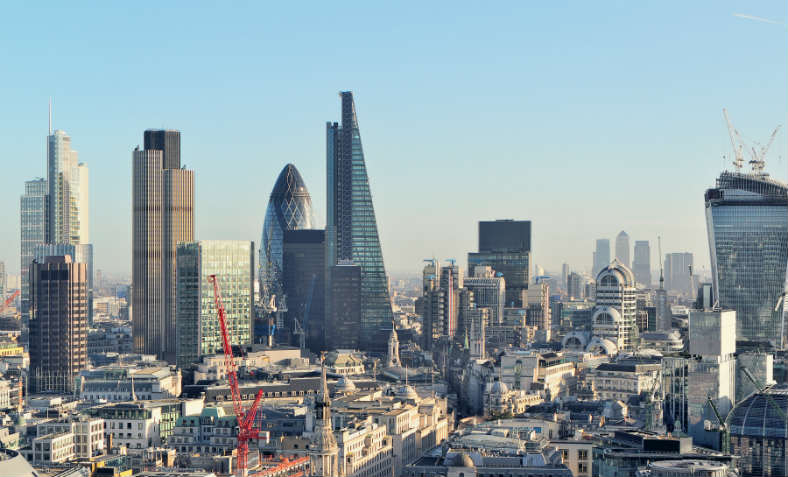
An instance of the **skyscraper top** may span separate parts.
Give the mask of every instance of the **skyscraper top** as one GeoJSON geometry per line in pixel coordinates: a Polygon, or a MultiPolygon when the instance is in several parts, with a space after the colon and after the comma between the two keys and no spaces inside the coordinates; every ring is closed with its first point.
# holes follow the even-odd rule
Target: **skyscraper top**
{"type": "Polygon", "coordinates": [[[144,150],[159,150],[163,151],[163,169],[178,169],[181,167],[180,150],[180,132],[177,130],[163,130],[149,129],[144,132],[144,150]]]}
{"type": "Polygon", "coordinates": [[[499,220],[494,221],[479,221],[479,252],[526,252],[531,251],[531,221],[499,220]]]}

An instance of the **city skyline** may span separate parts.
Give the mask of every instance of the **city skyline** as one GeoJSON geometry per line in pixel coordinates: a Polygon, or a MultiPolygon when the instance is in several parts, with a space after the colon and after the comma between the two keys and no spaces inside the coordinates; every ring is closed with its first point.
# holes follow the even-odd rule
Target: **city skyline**
{"type": "MultiPolygon", "coordinates": [[[[708,272],[709,257],[702,206],[696,198],[730,162],[720,156],[731,154],[721,108],[727,106],[737,127],[749,137],[763,140],[777,123],[784,123],[785,75],[780,27],[734,18],[737,5],[714,3],[714,10],[693,5],[678,20],[658,8],[624,6],[607,19],[620,31],[614,35],[579,25],[586,6],[578,6],[567,21],[579,30],[570,36],[594,33],[598,43],[569,49],[562,65],[548,58],[549,44],[537,41],[544,28],[530,22],[560,19],[557,9],[514,7],[476,19],[483,24],[500,23],[499,35],[468,51],[466,37],[440,51],[446,69],[437,76],[426,61],[435,50],[414,56],[415,67],[428,81],[397,83],[380,79],[391,70],[366,47],[356,46],[359,64],[347,59],[348,72],[331,66],[328,81],[300,92],[303,82],[287,85],[290,75],[275,75],[261,88],[236,79],[239,96],[231,95],[226,108],[210,96],[225,94],[229,84],[212,75],[181,90],[173,90],[175,82],[194,67],[189,61],[176,58],[168,69],[175,79],[163,81],[169,99],[155,89],[161,79],[136,85],[126,96],[78,75],[53,84],[51,77],[26,84],[11,76],[9,88],[20,93],[6,102],[11,113],[3,121],[9,157],[18,158],[0,180],[3,197],[18,202],[24,181],[45,176],[46,109],[49,96],[54,96],[54,127],[67,131],[91,171],[91,235],[96,255],[95,269],[131,275],[131,173],[126,154],[139,140],[138,131],[161,124],[181,130],[187,167],[196,171],[195,239],[251,239],[258,245],[266,199],[247,200],[254,183],[269,191],[278,171],[290,161],[300,169],[313,194],[315,211],[325,210],[322,121],[335,115],[334,93],[351,88],[358,98],[386,268],[390,274],[415,271],[424,257],[460,258],[475,248],[476,221],[504,218],[533,221],[535,229],[533,262],[555,272],[564,261],[573,269],[589,270],[594,237],[612,238],[623,228],[633,240],[651,240],[652,263],[656,264],[656,235],[663,236],[663,252],[692,251],[700,271],[708,272]],[[615,197],[598,183],[618,179],[631,202],[617,213],[585,218],[576,203],[600,206],[615,197]],[[743,72],[728,71],[736,54],[752,58],[763,67],[756,86],[743,72]],[[443,93],[439,88],[443,76],[467,71],[466,65],[486,65],[488,73],[474,73],[443,93]],[[612,73],[597,72],[582,82],[573,77],[590,57],[609,65],[612,73]],[[440,187],[496,191],[485,202],[469,195],[443,194],[440,187]],[[496,91],[468,86],[486,84],[488,74],[512,73],[496,91]],[[513,171],[505,177],[475,166],[482,159],[513,171]],[[628,59],[655,77],[648,80],[621,66],[628,59]],[[287,102],[292,102],[287,114],[273,123],[268,113],[287,102]],[[540,67],[545,78],[560,79],[557,87],[530,75],[540,67]],[[129,112],[105,111],[111,96],[129,112]],[[228,160],[246,172],[239,178],[224,167],[228,160]],[[358,66],[372,62],[380,72],[360,74],[358,66]],[[693,31],[700,17],[718,28],[693,31]],[[620,34],[632,35],[630,47],[616,46],[620,34]],[[691,96],[696,96],[678,119],[675,110],[691,96]],[[654,93],[665,98],[664,105],[641,99],[654,93]],[[207,95],[203,107],[191,106],[194,97],[207,95]],[[679,39],[659,36],[668,29],[680,32],[679,39]],[[417,238],[404,232],[412,226],[423,232],[417,238]],[[558,217],[579,227],[559,228],[558,217]],[[643,167],[629,173],[619,172],[633,163],[643,167]],[[425,203],[431,206],[423,215],[403,212],[422,209],[425,203]],[[496,129],[488,128],[486,118],[495,118],[496,129]],[[413,188],[422,191],[419,198],[405,192],[413,188]],[[591,123],[589,109],[602,116],[591,123]],[[215,117],[233,115],[219,125],[215,117]],[[713,86],[702,82],[713,73],[713,86]],[[679,100],[670,98],[678,84],[679,100]],[[496,50],[489,60],[479,55],[496,50]],[[657,36],[662,46],[649,46],[657,36]],[[565,126],[572,123],[568,142],[565,126]],[[669,73],[653,74],[661,66],[669,73]],[[127,96],[142,96],[131,104],[127,96]]],[[[10,273],[17,274],[19,223],[15,213],[4,218],[0,254],[10,273]]],[[[389,33],[378,33],[369,40],[387,55],[405,59],[412,48],[389,33]]],[[[785,134],[780,133],[765,168],[777,179],[785,179],[785,134]]],[[[425,39],[426,25],[411,24],[398,14],[383,21],[425,39]]],[[[247,35],[264,43],[280,26],[259,34],[242,19],[234,40],[247,35]]],[[[109,40],[132,58],[151,41],[109,40]]],[[[461,10],[450,13],[459,26],[442,30],[458,36],[474,15],[461,10]]],[[[118,77],[143,60],[132,60],[129,65],[112,64],[109,77],[126,86],[118,77]]],[[[260,63],[284,61],[243,47],[240,52],[260,63]]],[[[756,14],[778,20],[785,17],[784,5],[771,11],[762,5],[756,14]]],[[[45,57],[41,44],[22,45],[22,56],[45,57]]],[[[250,73],[234,55],[222,64],[231,71],[250,73]]],[[[66,71],[103,54],[101,49],[90,49],[66,71]]],[[[302,42],[292,47],[296,59],[313,59],[302,42]]],[[[377,18],[377,11],[370,6],[355,13],[360,18],[377,18]]],[[[12,58],[11,69],[26,69],[31,59],[12,58]]],[[[85,37],[63,38],[63,48],[78,46],[85,37]]],[[[208,16],[204,8],[189,13],[196,22],[208,16]]],[[[13,26],[2,36],[28,37],[13,26]]],[[[132,23],[141,15],[118,8],[132,23]]],[[[170,56],[153,54],[150,61],[161,62],[170,56]]],[[[306,24],[314,24],[320,15],[307,15],[306,24]]],[[[552,34],[546,38],[563,46],[562,39],[552,34]]],[[[107,27],[91,26],[86,33],[96,33],[107,27]]],[[[317,216],[316,226],[324,226],[325,216],[317,216]]],[[[425,12],[429,18],[438,15],[437,9],[425,12]]],[[[318,68],[322,61],[297,70],[318,68]]],[[[164,20],[175,12],[164,10],[164,20]]]]}

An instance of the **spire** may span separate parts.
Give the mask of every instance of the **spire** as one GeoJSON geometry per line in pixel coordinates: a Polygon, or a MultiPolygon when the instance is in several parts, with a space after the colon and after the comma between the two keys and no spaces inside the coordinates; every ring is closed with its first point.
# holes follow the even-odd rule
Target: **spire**
{"type": "Polygon", "coordinates": [[[330,397],[327,382],[325,363],[325,353],[321,353],[321,390],[317,400],[316,406],[319,408],[319,418],[321,419],[323,427],[330,426],[330,397]]]}
{"type": "Polygon", "coordinates": [[[134,380],[134,376],[133,371],[130,375],[131,379],[131,400],[133,401],[137,401],[137,397],[135,391],[134,380]]]}
{"type": "Polygon", "coordinates": [[[664,289],[664,280],[663,265],[663,261],[661,249],[661,236],[658,236],[658,251],[659,255],[660,271],[660,280],[659,278],[660,285],[660,289],[664,289]]]}
{"type": "Polygon", "coordinates": [[[48,135],[52,135],[52,99],[50,96],[49,101],[49,120],[48,135]]]}

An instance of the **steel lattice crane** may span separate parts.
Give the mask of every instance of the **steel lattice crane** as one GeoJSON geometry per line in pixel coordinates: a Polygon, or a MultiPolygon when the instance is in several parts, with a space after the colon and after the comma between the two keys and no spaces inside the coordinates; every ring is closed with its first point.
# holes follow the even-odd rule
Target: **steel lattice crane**
{"type": "Polygon", "coordinates": [[[249,445],[249,441],[259,439],[259,430],[254,428],[254,423],[256,412],[261,400],[263,391],[259,390],[252,404],[248,410],[244,410],[243,404],[238,382],[237,369],[226,325],[226,313],[222,302],[221,293],[216,275],[210,275],[209,280],[213,285],[215,302],[222,336],[222,342],[225,358],[225,365],[227,372],[227,379],[232,395],[234,411],[238,421],[237,472],[237,477],[247,477],[248,471],[247,464],[249,445]]]}
{"type": "Polygon", "coordinates": [[[11,304],[16,297],[20,294],[20,290],[16,289],[1,305],[0,303],[0,313],[4,312],[7,307],[11,304]]]}

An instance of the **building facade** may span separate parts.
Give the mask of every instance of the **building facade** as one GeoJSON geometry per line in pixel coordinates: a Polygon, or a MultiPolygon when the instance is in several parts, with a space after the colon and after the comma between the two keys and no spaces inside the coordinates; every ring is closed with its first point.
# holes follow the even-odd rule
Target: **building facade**
{"type": "Polygon", "coordinates": [[[153,354],[174,364],[176,356],[176,247],[179,242],[192,242],[194,238],[194,172],[180,167],[180,132],[171,130],[149,130],[145,132],[145,149],[136,148],[133,153],[133,196],[132,253],[133,257],[132,282],[133,337],[135,350],[140,353],[153,354]]]}
{"type": "Polygon", "coordinates": [[[72,393],[75,385],[75,379],[80,371],[88,366],[87,347],[87,265],[73,262],[69,256],[48,257],[41,262],[34,261],[30,268],[32,295],[29,344],[30,354],[30,387],[33,392],[52,391],[63,393],[72,393]]]}
{"type": "Polygon", "coordinates": [[[254,268],[254,243],[246,241],[211,240],[178,244],[177,252],[177,351],[176,364],[183,368],[200,361],[203,356],[222,352],[222,337],[214,297],[214,288],[210,280],[211,275],[215,275],[219,284],[226,315],[226,323],[231,345],[248,345],[252,343],[252,316],[254,268]]]}
{"type": "Polygon", "coordinates": [[[705,194],[706,220],[711,258],[713,293],[722,308],[735,310],[737,315],[737,339],[768,343],[779,348],[785,345],[783,318],[784,300],[779,299],[785,291],[786,269],[788,262],[788,186],[765,175],[723,172],[716,181],[715,187],[707,190],[705,194]]]}
{"type": "Polygon", "coordinates": [[[608,340],[615,346],[618,351],[630,351],[636,349],[638,341],[636,294],[636,287],[634,275],[627,267],[615,260],[598,273],[596,283],[596,304],[594,308],[592,330],[594,336],[604,340],[608,340]]]}
{"type": "Polygon", "coordinates": [[[363,274],[360,266],[356,265],[351,261],[342,261],[328,270],[329,278],[326,285],[326,347],[330,349],[358,349],[362,347],[360,330],[362,318],[362,286],[363,274]]]}
{"type": "MultiPolygon", "coordinates": [[[[360,344],[363,349],[385,350],[389,324],[393,318],[387,280],[379,237],[369,181],[352,92],[344,91],[339,94],[342,100],[341,123],[327,123],[327,201],[328,207],[326,231],[327,267],[333,267],[341,260],[351,260],[361,270],[361,309],[360,344]]],[[[327,289],[333,288],[329,282],[327,289]]]]}
{"type": "Polygon", "coordinates": [[[88,214],[88,167],[83,163],[78,163],[78,153],[71,148],[71,139],[63,130],[56,130],[47,137],[47,161],[49,209],[48,232],[47,242],[56,244],[63,243],[89,243],[89,238],[87,218],[88,214]]]}
{"type": "Polygon", "coordinates": [[[596,239],[596,248],[593,257],[593,268],[592,273],[595,277],[601,270],[609,265],[611,261],[610,252],[610,241],[607,239],[596,239]]]}
{"type": "Polygon", "coordinates": [[[668,290],[686,294],[691,294],[695,292],[693,278],[691,274],[693,263],[693,254],[688,252],[681,252],[677,253],[669,253],[665,255],[664,266],[665,286],[668,290]]]}
{"type": "Polygon", "coordinates": [[[30,284],[29,275],[30,266],[34,258],[34,250],[37,245],[46,243],[49,217],[48,210],[48,185],[45,179],[37,179],[25,182],[25,191],[20,200],[21,261],[20,265],[21,277],[21,306],[23,315],[27,315],[30,304],[30,295],[29,288],[30,284]]]}
{"type": "Polygon", "coordinates": [[[284,293],[287,298],[287,325],[291,333],[296,330],[294,321],[299,321],[298,327],[305,333],[307,347],[314,352],[324,350],[326,342],[325,309],[325,232],[321,230],[288,230],[284,232],[283,249],[283,266],[281,280],[284,293]]]}
{"type": "Polygon", "coordinates": [[[530,279],[531,255],[531,221],[497,220],[496,221],[479,221],[479,236],[478,252],[469,252],[468,257],[468,269],[472,270],[478,266],[488,266],[505,279],[506,287],[506,307],[523,307],[527,300],[526,296],[530,279]]]}

